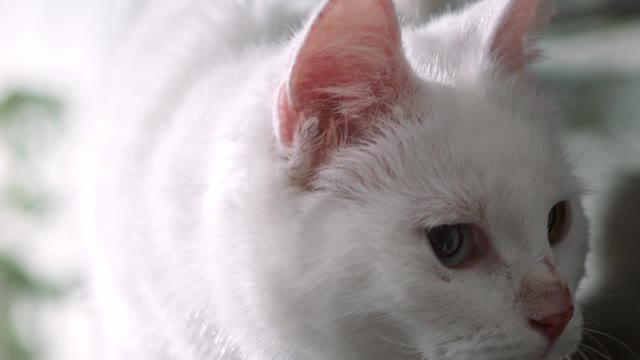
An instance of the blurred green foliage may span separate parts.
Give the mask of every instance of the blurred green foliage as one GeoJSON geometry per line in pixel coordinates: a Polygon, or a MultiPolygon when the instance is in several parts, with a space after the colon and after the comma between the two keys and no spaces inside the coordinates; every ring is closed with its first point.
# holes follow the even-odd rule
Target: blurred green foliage
{"type": "Polygon", "coordinates": [[[33,351],[25,340],[20,338],[17,331],[17,327],[12,316],[12,308],[14,304],[24,298],[35,299],[48,299],[59,295],[59,290],[50,284],[38,280],[29,275],[25,268],[7,255],[0,255],[0,288],[4,297],[0,304],[0,349],[4,349],[5,355],[12,360],[29,360],[34,359],[34,355],[33,351]]]}
{"type": "MultiPolygon", "coordinates": [[[[24,216],[32,220],[45,217],[51,208],[51,202],[45,191],[29,179],[38,179],[36,171],[29,160],[32,151],[34,135],[53,125],[58,128],[62,119],[63,107],[59,100],[39,92],[24,90],[12,90],[0,102],[0,151],[5,151],[8,161],[6,179],[0,179],[0,211],[0,221],[13,221],[2,217],[24,216]],[[11,215],[2,215],[7,212],[11,215]]],[[[20,337],[14,314],[16,305],[23,300],[35,301],[46,300],[60,295],[60,291],[55,287],[34,277],[26,268],[7,253],[3,254],[0,247],[0,359],[21,360],[34,360],[36,353],[28,340],[20,337]]],[[[0,246],[7,239],[0,238],[0,246]]]]}
{"type": "Polygon", "coordinates": [[[0,104],[0,125],[12,122],[27,108],[35,108],[45,112],[49,115],[47,120],[59,120],[62,113],[62,103],[58,100],[52,97],[45,95],[36,93],[26,90],[13,90],[8,94],[0,104]]]}

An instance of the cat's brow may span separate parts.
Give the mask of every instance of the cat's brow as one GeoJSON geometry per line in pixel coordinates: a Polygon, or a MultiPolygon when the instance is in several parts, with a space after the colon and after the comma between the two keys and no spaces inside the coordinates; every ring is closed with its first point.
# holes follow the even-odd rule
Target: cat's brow
{"type": "Polygon", "coordinates": [[[484,225],[486,218],[486,207],[481,201],[475,200],[472,201],[460,199],[453,201],[444,199],[437,201],[425,201],[420,203],[419,210],[415,213],[418,214],[416,221],[419,226],[429,225],[451,224],[460,223],[473,223],[479,225],[484,225]]]}

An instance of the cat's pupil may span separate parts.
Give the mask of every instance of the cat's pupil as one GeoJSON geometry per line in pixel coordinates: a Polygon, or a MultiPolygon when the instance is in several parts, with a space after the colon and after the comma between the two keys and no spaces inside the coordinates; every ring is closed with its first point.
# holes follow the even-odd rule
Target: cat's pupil
{"type": "Polygon", "coordinates": [[[454,254],[460,246],[460,235],[458,229],[455,228],[445,234],[441,244],[441,250],[444,256],[454,254]]]}

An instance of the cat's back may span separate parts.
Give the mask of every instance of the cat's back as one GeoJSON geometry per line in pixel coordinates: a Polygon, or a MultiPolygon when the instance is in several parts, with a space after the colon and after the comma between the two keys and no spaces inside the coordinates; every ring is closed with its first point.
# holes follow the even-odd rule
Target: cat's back
{"type": "Polygon", "coordinates": [[[176,1],[161,0],[139,2],[127,12],[122,12],[119,31],[113,36],[108,58],[104,60],[102,81],[96,86],[96,95],[79,123],[77,161],[81,222],[92,234],[85,237],[100,245],[100,258],[110,247],[119,254],[139,254],[149,249],[149,242],[156,242],[148,231],[159,232],[164,228],[175,237],[189,237],[189,234],[176,234],[174,229],[183,229],[188,225],[175,223],[198,210],[199,204],[191,200],[202,196],[206,186],[207,172],[219,125],[228,122],[231,113],[230,104],[238,104],[246,91],[261,86],[252,82],[252,76],[278,53],[280,46],[302,22],[314,1],[306,0],[293,3],[282,0],[218,1],[198,0],[176,1]],[[167,213],[161,209],[180,209],[175,213],[167,213]]]}
{"type": "MultiPolygon", "coordinates": [[[[122,337],[108,341],[122,343],[135,336],[152,339],[148,343],[161,343],[166,334],[158,334],[167,313],[154,311],[174,305],[158,304],[158,297],[170,302],[180,302],[176,294],[183,291],[167,286],[172,283],[166,276],[178,276],[177,271],[166,272],[180,262],[188,263],[188,251],[176,252],[176,240],[186,249],[198,240],[201,202],[207,187],[207,176],[217,125],[226,121],[230,102],[237,102],[243,88],[252,87],[250,79],[266,56],[276,54],[279,46],[303,20],[306,11],[300,2],[292,5],[285,1],[224,1],[191,0],[178,2],[162,0],[141,2],[120,24],[123,28],[115,34],[103,66],[104,71],[89,104],[82,111],[76,132],[74,181],[79,185],[74,196],[75,222],[81,227],[78,242],[87,248],[92,286],[106,333],[122,337]]],[[[124,350],[127,358],[161,358],[172,351],[188,354],[190,349],[147,349],[144,356],[124,350]]]]}

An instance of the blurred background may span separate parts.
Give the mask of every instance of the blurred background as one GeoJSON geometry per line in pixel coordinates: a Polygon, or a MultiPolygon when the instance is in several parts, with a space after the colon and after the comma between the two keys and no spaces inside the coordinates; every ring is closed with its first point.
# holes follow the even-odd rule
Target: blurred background
{"type": "MultiPolygon", "coordinates": [[[[111,15],[122,11],[122,3],[114,0],[0,0],[0,360],[64,360],[92,358],[88,325],[82,321],[82,282],[77,267],[83,258],[72,241],[74,230],[58,226],[66,203],[59,190],[65,187],[65,174],[54,167],[61,162],[72,118],[95,75],[93,66],[101,57],[102,43],[118,30],[111,15]],[[56,347],[56,339],[71,338],[77,346],[73,356],[56,347]]],[[[555,96],[562,112],[565,135],[570,157],[578,165],[578,173],[590,190],[584,203],[592,223],[592,251],[588,260],[588,274],[582,285],[586,317],[585,341],[576,359],[640,360],[640,0],[559,0],[559,12],[543,45],[547,58],[535,67],[543,83],[555,96]]],[[[431,12],[461,5],[466,1],[431,0],[431,12]]]]}

